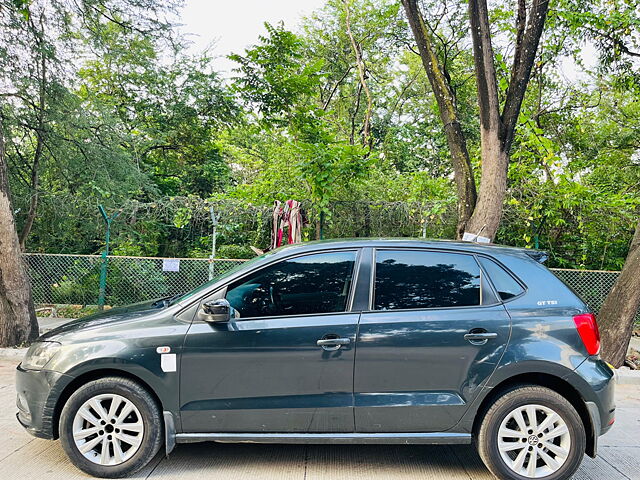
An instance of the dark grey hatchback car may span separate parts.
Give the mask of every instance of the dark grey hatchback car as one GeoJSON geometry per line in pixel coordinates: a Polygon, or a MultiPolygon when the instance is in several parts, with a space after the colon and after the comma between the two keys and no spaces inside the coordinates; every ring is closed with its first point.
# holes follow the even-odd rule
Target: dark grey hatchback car
{"type": "Polygon", "coordinates": [[[595,318],[577,296],[541,264],[545,256],[540,251],[456,242],[369,239],[310,243],[282,248],[256,259],[182,297],[129,306],[71,322],[41,336],[29,349],[17,372],[17,419],[30,433],[43,438],[59,438],[75,466],[101,478],[130,475],[148,463],[162,446],[169,454],[176,443],[201,442],[463,444],[474,442],[489,470],[499,479],[567,479],[576,471],[585,453],[595,457],[598,438],[614,424],[613,371],[599,358],[599,336],[595,318]]]}

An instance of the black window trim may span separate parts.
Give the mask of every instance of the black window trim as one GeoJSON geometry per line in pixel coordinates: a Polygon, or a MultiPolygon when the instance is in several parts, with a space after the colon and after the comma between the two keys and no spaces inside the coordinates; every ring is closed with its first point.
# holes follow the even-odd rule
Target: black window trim
{"type": "Polygon", "coordinates": [[[410,311],[422,311],[451,310],[494,307],[503,303],[491,283],[486,283],[492,291],[498,302],[489,304],[482,304],[482,292],[484,287],[483,276],[489,278],[484,271],[474,252],[470,252],[461,250],[452,250],[446,249],[396,246],[386,247],[374,247],[372,258],[369,298],[369,306],[368,310],[362,313],[384,313],[410,311]],[[409,251],[428,252],[441,253],[450,253],[471,256],[478,266],[481,275],[480,290],[480,305],[437,307],[411,308],[387,310],[378,310],[374,309],[375,295],[375,286],[377,259],[377,251],[399,251],[409,251]]]}
{"type": "Polygon", "coordinates": [[[500,304],[505,304],[520,298],[528,293],[528,286],[516,275],[512,271],[496,258],[487,254],[475,254],[476,257],[482,257],[497,264],[501,268],[523,289],[521,293],[506,300],[502,299],[489,274],[485,270],[480,261],[476,260],[489,282],[490,287],[493,291],[500,304]]]}
{"type": "MultiPolygon", "coordinates": [[[[250,270],[243,275],[237,277],[213,290],[209,291],[200,297],[184,309],[185,310],[195,303],[201,304],[202,300],[223,290],[226,298],[226,290],[230,284],[240,281],[249,276],[263,269],[285,261],[304,256],[338,252],[356,252],[352,273],[352,279],[344,312],[330,312],[310,314],[297,314],[273,316],[266,316],[244,317],[236,318],[235,321],[271,319],[280,319],[301,317],[316,316],[342,315],[350,313],[359,313],[352,311],[353,300],[359,267],[362,260],[363,247],[346,247],[344,248],[332,248],[328,249],[299,252],[286,257],[278,258],[255,269],[250,270]]],[[[198,321],[196,315],[194,322],[198,321]]]]}

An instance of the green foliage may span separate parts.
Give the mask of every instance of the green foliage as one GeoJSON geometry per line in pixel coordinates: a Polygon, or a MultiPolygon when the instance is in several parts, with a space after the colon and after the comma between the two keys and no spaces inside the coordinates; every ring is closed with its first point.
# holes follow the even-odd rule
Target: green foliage
{"type": "Polygon", "coordinates": [[[634,58],[640,56],[640,37],[638,33],[640,29],[640,2],[636,0],[611,0],[594,2],[582,0],[562,0],[557,13],[559,26],[563,28],[567,37],[571,38],[572,42],[579,45],[584,38],[592,39],[598,51],[600,63],[599,68],[604,75],[615,74],[610,77],[619,87],[625,89],[634,89],[636,93],[640,92],[640,72],[634,58]]]}
{"type": "MultiPolygon", "coordinates": [[[[273,200],[300,199],[311,222],[304,228],[304,239],[314,239],[321,214],[325,236],[397,235],[452,237],[455,233],[455,195],[449,151],[434,97],[397,0],[348,0],[352,33],[364,65],[366,84],[372,98],[370,142],[362,142],[367,101],[358,74],[354,51],[346,31],[344,0],[329,0],[295,31],[271,23],[255,45],[229,57],[238,65],[231,80],[215,72],[209,52],[190,54],[176,30],[175,1],[121,0],[68,2],[60,0],[5,1],[0,12],[0,111],[18,227],[25,225],[32,198],[37,197],[37,215],[26,245],[31,252],[99,253],[104,246],[104,227],[96,205],[124,211],[112,227],[112,251],[115,255],[209,257],[211,246],[210,205],[218,213],[218,257],[252,258],[249,246],[268,247],[273,200]]],[[[508,198],[498,242],[550,250],[552,266],[618,269],[624,260],[640,205],[640,79],[636,56],[640,51],[640,11],[637,0],[558,0],[553,4],[516,131],[509,173],[508,198]],[[594,46],[598,63],[592,68],[583,56],[585,46],[594,46]],[[568,61],[575,63],[576,78],[564,75],[568,61]]],[[[421,1],[433,32],[435,47],[455,91],[457,106],[473,163],[479,163],[479,125],[466,2],[421,1]]],[[[495,53],[500,96],[503,101],[513,59],[515,2],[491,2],[490,18],[496,33],[495,53]]],[[[59,301],[90,293],[95,278],[67,277],[52,287],[59,301]]],[[[140,289],[124,271],[115,271],[113,279],[127,289],[140,289]]]]}
{"type": "Polygon", "coordinates": [[[333,187],[337,184],[348,184],[360,178],[369,162],[363,148],[345,142],[333,128],[324,109],[319,106],[313,96],[314,90],[319,87],[321,79],[319,72],[322,62],[317,60],[309,60],[305,53],[305,44],[300,37],[284,29],[283,24],[276,27],[266,24],[268,36],[260,36],[260,44],[247,49],[244,56],[231,54],[230,58],[241,65],[236,71],[243,74],[234,82],[237,89],[261,114],[257,121],[266,126],[285,148],[280,150],[288,156],[287,162],[294,166],[292,178],[301,178],[306,184],[307,196],[319,211],[329,213],[326,207],[333,196],[333,187]]]}
{"type": "MultiPolygon", "coordinates": [[[[126,45],[113,49],[107,57],[88,62],[78,74],[83,83],[81,90],[85,100],[104,102],[117,113],[128,135],[123,139],[134,160],[141,163],[163,195],[175,195],[185,192],[205,196],[221,191],[229,182],[229,171],[216,138],[220,131],[236,121],[239,111],[230,93],[222,84],[217,73],[211,71],[211,59],[208,55],[192,58],[181,53],[170,65],[163,65],[147,40],[135,38],[127,41],[126,45]]],[[[103,39],[117,44],[119,39],[103,39]]]]}
{"type": "Polygon", "coordinates": [[[263,116],[262,120],[268,123],[286,121],[282,117],[292,112],[302,99],[310,95],[319,84],[319,73],[323,62],[318,59],[310,62],[305,55],[305,46],[303,40],[292,32],[286,30],[282,23],[276,26],[265,23],[267,34],[259,37],[260,43],[246,51],[244,56],[233,54],[228,57],[240,65],[235,71],[241,75],[236,78],[235,87],[245,100],[258,107],[263,116]]]}
{"type": "Polygon", "coordinates": [[[256,254],[247,246],[241,245],[222,245],[219,249],[216,256],[219,258],[228,259],[249,259],[255,257],[256,254]]]}

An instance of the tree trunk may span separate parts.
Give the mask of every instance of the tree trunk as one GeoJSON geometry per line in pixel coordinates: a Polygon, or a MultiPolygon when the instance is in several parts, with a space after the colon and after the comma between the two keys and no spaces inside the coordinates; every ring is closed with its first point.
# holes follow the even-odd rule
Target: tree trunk
{"type": "Polygon", "coordinates": [[[476,187],[466,142],[461,126],[454,95],[437,56],[426,24],[417,4],[417,0],[402,0],[403,5],[417,45],[423,65],[436,99],[452,159],[458,202],[457,207],[458,215],[457,235],[459,239],[465,230],[466,224],[473,212],[476,205],[476,187]]]}
{"type": "Polygon", "coordinates": [[[481,149],[482,167],[478,199],[473,214],[467,223],[465,231],[471,234],[481,236],[493,241],[499,227],[503,211],[503,206],[507,188],[507,175],[509,160],[509,155],[500,148],[500,141],[497,137],[482,129],[481,134],[481,149]]]}
{"type": "Polygon", "coordinates": [[[502,150],[501,132],[502,128],[495,67],[486,0],[469,0],[469,15],[473,45],[475,69],[477,84],[481,132],[481,148],[482,170],[478,201],[466,228],[467,232],[493,240],[499,226],[502,214],[502,208],[507,186],[506,178],[509,159],[508,154],[502,150]]]}
{"type": "Polygon", "coordinates": [[[26,342],[34,340],[38,335],[38,325],[32,298],[31,288],[19,243],[11,203],[3,133],[0,126],[0,269],[0,347],[20,345],[26,342]]]}
{"type": "Polygon", "coordinates": [[[635,319],[640,307],[640,221],[636,228],[634,236],[622,271],[611,291],[606,298],[599,313],[598,320],[601,332],[602,348],[601,356],[616,367],[622,366],[624,362],[631,337],[635,319]]]}

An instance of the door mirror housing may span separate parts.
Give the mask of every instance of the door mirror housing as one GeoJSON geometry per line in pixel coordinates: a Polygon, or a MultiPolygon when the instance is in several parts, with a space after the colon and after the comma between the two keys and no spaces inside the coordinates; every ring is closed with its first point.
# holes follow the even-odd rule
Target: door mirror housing
{"type": "Polygon", "coordinates": [[[203,304],[198,313],[199,319],[209,323],[214,323],[229,322],[234,315],[234,310],[226,299],[216,299],[203,303],[203,304]]]}

